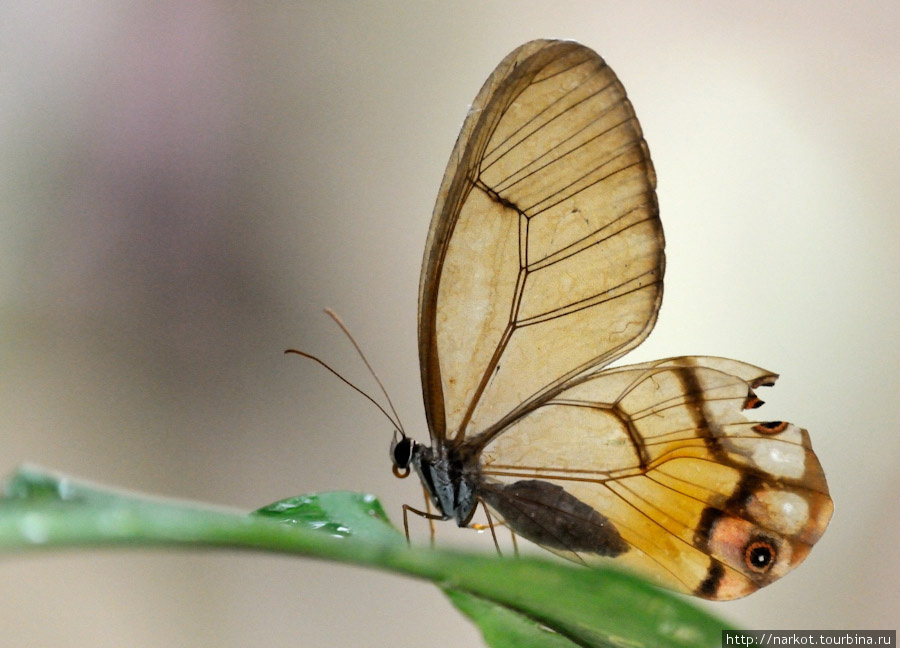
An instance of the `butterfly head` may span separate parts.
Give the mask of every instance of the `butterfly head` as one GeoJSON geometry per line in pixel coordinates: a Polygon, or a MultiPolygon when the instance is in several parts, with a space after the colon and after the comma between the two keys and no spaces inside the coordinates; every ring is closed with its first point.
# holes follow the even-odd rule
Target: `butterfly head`
{"type": "Polygon", "coordinates": [[[396,430],[390,448],[390,454],[393,465],[392,470],[395,476],[399,478],[406,478],[410,473],[410,467],[417,449],[416,441],[406,436],[402,431],[396,430]]]}

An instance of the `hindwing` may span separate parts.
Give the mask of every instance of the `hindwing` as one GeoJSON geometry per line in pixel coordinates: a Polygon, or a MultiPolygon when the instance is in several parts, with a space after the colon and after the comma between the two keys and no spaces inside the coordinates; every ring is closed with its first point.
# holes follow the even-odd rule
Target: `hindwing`
{"type": "Polygon", "coordinates": [[[727,599],[743,596],[776,579],[800,563],[824,531],[833,510],[825,478],[805,430],[783,422],[749,422],[741,411],[761,404],[753,387],[772,384],[777,376],[756,367],[720,358],[686,357],[599,371],[579,380],[505,430],[482,452],[482,497],[511,528],[550,549],[580,562],[591,563],[602,557],[614,557],[656,578],[661,585],[708,598],[727,599]],[[566,525],[591,530],[582,533],[590,542],[573,537],[555,538],[566,525]]]}

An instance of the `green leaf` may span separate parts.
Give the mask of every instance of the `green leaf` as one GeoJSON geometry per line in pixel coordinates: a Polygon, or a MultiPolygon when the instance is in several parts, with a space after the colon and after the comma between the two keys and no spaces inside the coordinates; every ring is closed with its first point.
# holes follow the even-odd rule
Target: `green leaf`
{"type": "Polygon", "coordinates": [[[445,593],[454,605],[480,628],[488,645],[494,648],[575,648],[577,644],[528,617],[509,608],[485,599],[453,589],[444,589],[445,593]]]}
{"type": "Polygon", "coordinates": [[[367,494],[346,492],[328,492],[324,493],[298,496],[279,501],[257,510],[255,514],[284,523],[296,525],[331,534],[336,537],[353,537],[387,543],[402,544],[406,541],[391,524],[382,506],[375,496],[367,494]]]}
{"type": "Polygon", "coordinates": [[[164,546],[240,548],[321,558],[382,569],[430,580],[439,586],[459,609],[476,623],[492,648],[531,646],[543,648],[596,647],[676,647],[719,646],[721,630],[732,628],[677,596],[657,589],[631,575],[612,569],[590,569],[533,558],[502,559],[497,556],[408,547],[405,538],[391,524],[374,496],[343,492],[313,494],[282,500],[250,514],[191,503],[152,498],[138,494],[111,490],[31,467],[22,468],[6,482],[0,505],[0,553],[85,546],[164,546]]]}

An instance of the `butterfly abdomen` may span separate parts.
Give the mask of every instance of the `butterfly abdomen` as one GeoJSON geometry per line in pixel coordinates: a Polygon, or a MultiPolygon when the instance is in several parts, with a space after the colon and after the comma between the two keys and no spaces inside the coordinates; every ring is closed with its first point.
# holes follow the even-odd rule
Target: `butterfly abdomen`
{"type": "Polygon", "coordinates": [[[607,557],[615,557],[627,551],[629,547],[610,520],[568,492],[560,486],[547,481],[531,479],[517,481],[510,484],[486,483],[479,488],[479,495],[490,507],[498,512],[513,531],[532,541],[551,549],[572,552],[584,551],[607,557]]]}

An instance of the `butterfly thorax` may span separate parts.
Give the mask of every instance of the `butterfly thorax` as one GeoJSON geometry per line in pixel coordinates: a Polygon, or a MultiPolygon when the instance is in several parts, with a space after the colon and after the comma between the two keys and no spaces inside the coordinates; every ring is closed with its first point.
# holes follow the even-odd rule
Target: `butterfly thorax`
{"type": "Polygon", "coordinates": [[[403,437],[392,444],[391,455],[395,468],[406,470],[411,467],[419,476],[431,502],[438,510],[443,519],[455,519],[460,527],[468,526],[478,502],[475,490],[480,480],[476,464],[466,459],[454,448],[440,445],[435,448],[424,446],[407,437],[403,437]]]}

